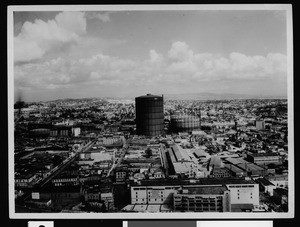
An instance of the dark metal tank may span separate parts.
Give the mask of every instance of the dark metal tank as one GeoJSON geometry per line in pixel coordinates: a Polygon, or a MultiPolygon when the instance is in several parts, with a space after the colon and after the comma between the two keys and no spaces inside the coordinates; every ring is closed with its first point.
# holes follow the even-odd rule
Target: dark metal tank
{"type": "Polygon", "coordinates": [[[163,96],[159,96],[148,94],[147,95],[138,97],[135,98],[136,108],[136,132],[138,135],[155,136],[161,135],[164,134],[164,113],[163,100],[163,96]]]}
{"type": "Polygon", "coordinates": [[[171,116],[171,131],[174,132],[191,132],[194,130],[200,129],[200,118],[196,116],[182,115],[175,115],[171,116]]]}

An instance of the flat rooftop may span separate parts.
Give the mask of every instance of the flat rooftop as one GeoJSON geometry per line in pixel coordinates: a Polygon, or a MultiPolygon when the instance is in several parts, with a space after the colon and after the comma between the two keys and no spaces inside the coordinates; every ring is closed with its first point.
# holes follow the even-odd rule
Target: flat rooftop
{"type": "Polygon", "coordinates": [[[148,180],[143,180],[139,183],[131,182],[131,186],[137,187],[144,186],[162,186],[189,185],[216,185],[237,184],[258,184],[252,180],[248,180],[241,178],[204,178],[191,182],[188,180],[172,179],[168,179],[148,180]]]}
{"type": "Polygon", "coordinates": [[[220,195],[224,194],[225,191],[229,191],[228,190],[226,186],[201,186],[199,187],[192,187],[184,188],[184,190],[187,189],[188,191],[187,193],[183,192],[178,194],[216,194],[220,195]]]}

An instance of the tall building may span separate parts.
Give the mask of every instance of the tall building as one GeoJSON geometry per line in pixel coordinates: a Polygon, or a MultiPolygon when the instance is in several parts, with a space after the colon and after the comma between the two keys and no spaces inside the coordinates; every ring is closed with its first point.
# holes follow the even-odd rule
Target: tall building
{"type": "Polygon", "coordinates": [[[148,94],[147,95],[138,97],[135,98],[136,108],[136,131],[138,135],[155,136],[156,136],[160,135],[164,133],[164,113],[163,100],[163,96],[159,96],[148,94]]]}

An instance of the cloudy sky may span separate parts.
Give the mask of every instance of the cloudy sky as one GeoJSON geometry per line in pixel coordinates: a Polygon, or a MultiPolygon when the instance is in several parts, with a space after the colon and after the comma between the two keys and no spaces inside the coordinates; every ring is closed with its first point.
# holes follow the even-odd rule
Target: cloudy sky
{"type": "Polygon", "coordinates": [[[20,92],[24,100],[29,101],[51,100],[61,98],[100,97],[132,97],[148,93],[159,94],[173,94],[207,92],[218,93],[257,94],[266,95],[285,95],[287,91],[286,33],[286,18],[285,11],[263,10],[232,11],[226,10],[205,10],[185,11],[132,11],[44,12],[14,12],[14,87],[15,95],[20,92]]]}

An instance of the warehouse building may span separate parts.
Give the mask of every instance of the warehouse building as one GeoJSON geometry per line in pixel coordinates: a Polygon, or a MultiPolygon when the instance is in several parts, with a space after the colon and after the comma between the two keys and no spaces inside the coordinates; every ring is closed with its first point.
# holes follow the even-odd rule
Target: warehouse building
{"type": "Polygon", "coordinates": [[[267,165],[272,163],[275,164],[281,164],[281,159],[280,155],[273,153],[254,153],[252,154],[248,154],[247,156],[247,160],[250,162],[260,165],[267,165]]]}

